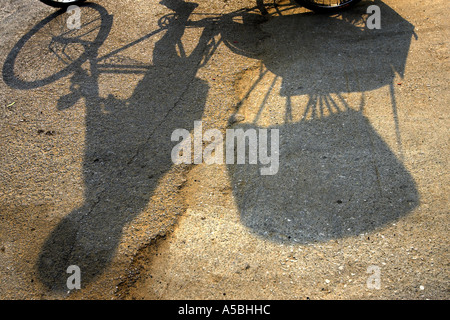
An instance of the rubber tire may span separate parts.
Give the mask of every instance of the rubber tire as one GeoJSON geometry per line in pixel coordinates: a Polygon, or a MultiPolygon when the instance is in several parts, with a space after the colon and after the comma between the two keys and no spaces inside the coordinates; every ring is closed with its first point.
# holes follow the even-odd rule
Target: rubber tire
{"type": "Polygon", "coordinates": [[[42,2],[47,5],[58,8],[65,8],[71,5],[78,5],[87,0],[75,0],[71,2],[65,2],[65,3],[52,0],[39,0],[42,2]]]}
{"type": "Polygon", "coordinates": [[[295,0],[297,3],[306,8],[318,13],[332,13],[348,9],[352,7],[361,1],[362,0],[352,0],[345,4],[338,6],[332,6],[332,7],[316,4],[308,0],[295,0]]]}

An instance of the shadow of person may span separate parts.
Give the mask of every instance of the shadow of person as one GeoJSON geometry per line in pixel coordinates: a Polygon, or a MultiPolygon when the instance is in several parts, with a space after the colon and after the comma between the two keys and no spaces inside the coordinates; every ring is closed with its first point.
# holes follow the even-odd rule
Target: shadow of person
{"type": "MultiPolygon", "coordinates": [[[[247,78],[254,83],[246,83],[242,91],[238,112],[246,116],[243,122],[234,124],[233,128],[246,130],[259,128],[278,129],[280,134],[279,149],[279,169],[276,175],[262,176],[258,165],[227,165],[235,199],[240,212],[241,222],[259,237],[278,242],[310,243],[358,235],[378,229],[412,211],[419,204],[419,196],[412,176],[372,126],[363,113],[365,103],[364,92],[390,86],[392,108],[397,118],[393,82],[397,74],[403,76],[414,27],[383,2],[375,2],[381,8],[382,30],[370,30],[362,23],[363,7],[337,15],[290,14],[275,16],[256,27],[259,31],[252,31],[261,41],[235,41],[236,34],[230,33],[224,41],[233,52],[261,60],[264,67],[247,78]],[[350,107],[346,98],[350,93],[362,95],[357,107],[350,107]],[[304,105],[295,104],[294,101],[305,101],[304,105]],[[274,99],[285,102],[274,105],[274,99]]],[[[247,26],[249,30],[255,29],[255,24],[247,26]]],[[[397,125],[396,135],[401,136],[397,125]]]]}
{"type": "MultiPolygon", "coordinates": [[[[61,98],[58,104],[62,109],[67,102],[71,104],[83,95],[86,100],[86,137],[83,167],[85,190],[84,205],[68,214],[51,233],[42,248],[37,266],[39,276],[42,282],[53,290],[66,290],[67,266],[76,265],[81,269],[83,286],[89,283],[109,265],[121,239],[123,227],[145,209],[162,176],[166,174],[173,165],[171,158],[171,133],[178,128],[193,128],[194,120],[201,119],[208,90],[208,84],[195,76],[210,44],[211,28],[206,27],[195,48],[189,56],[179,56],[175,47],[180,45],[187,20],[197,5],[177,0],[163,0],[162,4],[175,11],[176,17],[156,44],[153,51],[153,63],[135,89],[131,97],[124,102],[111,97],[101,100],[98,94],[98,72],[94,67],[89,74],[81,69],[76,71],[72,81],[74,92],[61,98]]],[[[156,211],[147,219],[158,226],[164,226],[164,219],[171,219],[170,214],[158,217],[156,211]]],[[[87,58],[95,62],[96,55],[87,58]]]]}

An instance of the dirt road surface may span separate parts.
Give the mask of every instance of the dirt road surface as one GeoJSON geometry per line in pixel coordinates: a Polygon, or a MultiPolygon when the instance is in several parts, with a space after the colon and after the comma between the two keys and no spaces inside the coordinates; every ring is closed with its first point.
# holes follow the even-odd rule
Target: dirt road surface
{"type": "MultiPolygon", "coordinates": [[[[34,0],[0,2],[0,58],[2,69],[0,89],[0,299],[449,299],[449,89],[449,5],[447,0],[413,1],[403,0],[363,1],[350,11],[335,15],[317,15],[288,1],[193,0],[189,4],[178,0],[153,1],[101,0],[70,12],[59,12],[34,0]],[[209,128],[226,140],[227,129],[244,130],[265,141],[260,133],[279,133],[279,140],[271,140],[273,174],[265,175],[260,151],[257,164],[214,163],[174,164],[172,154],[179,137],[172,138],[175,130],[193,133],[200,120],[204,134],[209,128]],[[68,266],[79,266],[81,289],[67,287],[68,266]],[[380,8],[380,29],[369,29],[369,4],[380,8]]],[[[214,155],[221,159],[220,148],[203,137],[203,147],[216,146],[214,155]]]]}

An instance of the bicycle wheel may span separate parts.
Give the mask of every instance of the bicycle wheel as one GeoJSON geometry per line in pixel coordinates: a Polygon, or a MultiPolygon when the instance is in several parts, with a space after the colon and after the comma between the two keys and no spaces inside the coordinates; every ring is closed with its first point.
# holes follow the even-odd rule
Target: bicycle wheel
{"type": "Polygon", "coordinates": [[[55,7],[64,8],[71,5],[77,5],[85,1],[86,0],[39,0],[42,2],[50,6],[55,7]]]}
{"type": "Polygon", "coordinates": [[[298,3],[304,7],[309,9],[315,11],[315,12],[330,13],[350,8],[362,0],[294,0],[298,3]]]}
{"type": "Polygon", "coordinates": [[[10,87],[21,89],[31,89],[43,86],[56,81],[74,71],[89,59],[95,59],[97,50],[107,38],[112,24],[112,18],[103,7],[96,4],[89,4],[80,7],[80,25],[75,29],[70,23],[70,18],[74,16],[64,10],[60,10],[47,17],[30,30],[27,34],[20,39],[9,53],[3,66],[3,79],[10,87]]]}

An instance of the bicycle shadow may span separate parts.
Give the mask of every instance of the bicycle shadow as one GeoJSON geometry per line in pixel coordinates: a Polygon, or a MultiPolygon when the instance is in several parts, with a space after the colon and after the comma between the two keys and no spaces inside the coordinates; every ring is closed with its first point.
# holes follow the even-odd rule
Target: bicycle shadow
{"type": "MultiPolygon", "coordinates": [[[[10,75],[17,60],[9,59],[9,67],[4,68],[3,78],[10,86],[21,89],[30,89],[50,83],[71,74],[71,92],[59,98],[58,109],[68,108],[84,97],[86,107],[83,176],[85,186],[84,205],[65,216],[45,241],[36,264],[39,280],[52,290],[66,290],[67,266],[78,265],[82,271],[82,286],[92,282],[110,263],[120,242],[124,226],[136,217],[145,209],[164,175],[173,167],[171,133],[178,128],[193,129],[194,121],[202,118],[210,86],[195,75],[212,47],[211,37],[219,30],[225,42],[235,53],[260,59],[272,73],[283,79],[281,94],[288,97],[307,95],[311,97],[308,110],[312,110],[319,93],[348,92],[346,82],[340,77],[325,85],[317,80],[342,73],[341,67],[334,74],[333,54],[316,44],[334,43],[335,51],[351,57],[357,63],[346,70],[351,85],[361,84],[360,92],[391,84],[395,73],[387,67],[370,72],[381,79],[362,81],[352,80],[352,74],[366,68],[376,56],[357,62],[365,53],[379,48],[365,39],[365,32],[352,27],[350,22],[337,22],[331,17],[308,15],[281,16],[267,21],[260,16],[244,15],[243,25],[225,19],[223,23],[207,25],[193,51],[188,57],[180,57],[177,50],[185,30],[185,23],[195,5],[178,0],[163,0],[163,4],[177,13],[178,19],[173,22],[153,49],[153,65],[144,72],[144,76],[127,102],[115,98],[99,99],[99,71],[95,66],[99,47],[109,35],[111,18],[104,9],[100,10],[103,30],[94,46],[82,56],[93,67],[88,73],[79,62],[43,81],[30,84],[16,80],[10,75]],[[301,34],[298,30],[317,30],[319,26],[325,29],[344,26],[346,38],[343,44],[330,41],[328,32],[301,34]],[[304,48],[309,46],[308,52],[315,52],[323,56],[317,61],[299,50],[291,60],[292,52],[280,56],[277,48],[287,47],[304,48]],[[315,75],[319,63],[329,60],[329,64],[315,75]],[[352,49],[355,37],[365,44],[352,49]],[[299,77],[304,75],[306,80],[299,88],[299,77]]],[[[414,181],[406,170],[360,112],[344,109],[329,118],[270,126],[281,130],[281,166],[278,175],[271,177],[260,177],[255,166],[228,166],[236,201],[245,225],[262,237],[278,241],[281,233],[289,233],[288,237],[306,242],[322,239],[333,239],[372,230],[409,212],[419,203],[414,181]],[[348,138],[358,133],[350,130],[356,122],[366,136],[355,142],[348,138]],[[354,230],[347,232],[354,224],[352,219],[359,210],[363,214],[354,230]],[[331,220],[334,228],[323,237],[318,235],[331,220]],[[350,178],[344,181],[334,179],[338,173],[350,178]],[[310,211],[307,215],[299,215],[299,208],[310,211]],[[334,205],[337,200],[343,201],[338,211],[334,205]],[[343,123],[348,130],[335,131],[343,123]],[[329,184],[328,191],[324,193],[321,186],[329,184]],[[247,184],[243,189],[238,180],[244,180],[247,184]],[[362,211],[360,205],[365,199],[367,204],[362,211]],[[378,181],[389,190],[379,189],[378,181]],[[315,204],[303,207],[305,200],[315,204]],[[355,150],[351,157],[344,150],[355,150]],[[288,217],[291,221],[289,227],[284,227],[288,217]],[[319,165],[328,166],[326,173],[319,165]],[[378,163],[376,172],[373,166],[374,161],[378,163]],[[393,192],[389,198],[386,193],[393,192]]],[[[379,3],[392,25],[399,24],[399,37],[411,37],[412,26],[386,6],[379,3]]],[[[391,61],[397,72],[403,72],[410,43],[402,40],[399,54],[391,61]]],[[[12,52],[21,50],[24,42],[57,15],[52,15],[34,28],[18,42],[12,52]]],[[[157,226],[163,226],[168,217],[153,215],[150,220],[157,226]]],[[[153,207],[164,210],[167,202],[160,200],[153,207]]],[[[234,127],[255,128],[255,124],[238,124],[234,127]]],[[[356,18],[361,12],[345,14],[356,18]]],[[[99,5],[86,5],[100,9],[99,5]]],[[[294,104],[285,108],[293,110],[294,104]]]]}
{"type": "MultiPolygon", "coordinates": [[[[170,203],[164,196],[170,197],[175,190],[169,190],[157,199],[151,199],[160,181],[173,166],[171,158],[171,134],[177,128],[193,129],[194,121],[202,118],[209,87],[207,83],[195,76],[210,45],[211,27],[206,26],[194,50],[187,56],[180,57],[177,50],[185,29],[185,23],[197,5],[176,0],[163,0],[162,4],[175,11],[177,17],[165,31],[164,35],[157,41],[152,52],[153,65],[143,69],[143,77],[135,88],[131,97],[126,100],[117,99],[111,95],[106,99],[99,98],[99,86],[98,49],[107,38],[112,24],[112,18],[103,7],[96,4],[85,4],[81,10],[93,9],[99,16],[84,24],[78,34],[92,33],[92,29],[101,30],[94,44],[74,63],[54,75],[35,82],[28,82],[15,78],[13,65],[23,63],[17,55],[11,54],[4,69],[3,77],[10,86],[21,89],[31,89],[53,82],[71,73],[70,93],[60,97],[56,106],[61,110],[72,107],[81,99],[85,99],[85,147],[83,160],[84,204],[66,215],[52,231],[42,247],[36,266],[38,277],[45,286],[54,291],[67,291],[67,267],[74,264],[80,268],[82,275],[81,283],[83,288],[104,271],[113,258],[121,239],[124,226],[131,221],[152,203],[155,213],[149,213],[148,220],[153,225],[155,234],[173,224],[175,213],[158,216],[156,212],[181,211],[183,203],[170,203]],[[92,26],[94,21],[101,24],[84,31],[83,26],[92,26]],[[85,60],[89,62],[90,69],[86,70],[85,60]]],[[[10,52],[14,53],[22,49],[28,40],[62,13],[58,12],[41,22],[19,41],[10,52]]],[[[114,70],[119,73],[124,70],[114,70]]]]}
{"type": "Polygon", "coordinates": [[[402,155],[401,134],[398,123],[397,106],[393,84],[396,75],[403,77],[411,40],[414,34],[414,27],[383,2],[376,1],[381,10],[382,26],[381,30],[370,30],[360,21],[367,7],[361,5],[353,10],[330,16],[305,14],[280,15],[259,26],[259,32],[268,34],[262,43],[233,41],[237,35],[231,34],[227,43],[234,52],[261,60],[262,68],[250,72],[246,79],[253,79],[252,83],[244,83],[238,91],[241,99],[236,112],[245,116],[245,120],[232,126],[244,130],[261,128],[278,129],[280,133],[278,173],[272,176],[261,176],[258,165],[227,165],[235,199],[240,212],[241,222],[258,236],[275,242],[308,243],[342,238],[374,231],[408,214],[419,204],[419,196],[414,179],[399,159],[402,155]],[[389,87],[399,154],[398,158],[376,131],[363,113],[366,104],[364,92],[389,87]],[[347,100],[348,94],[361,93],[360,101],[351,107],[347,100]],[[285,101],[283,109],[279,109],[280,102],[274,106],[274,101],[285,101]]]}

